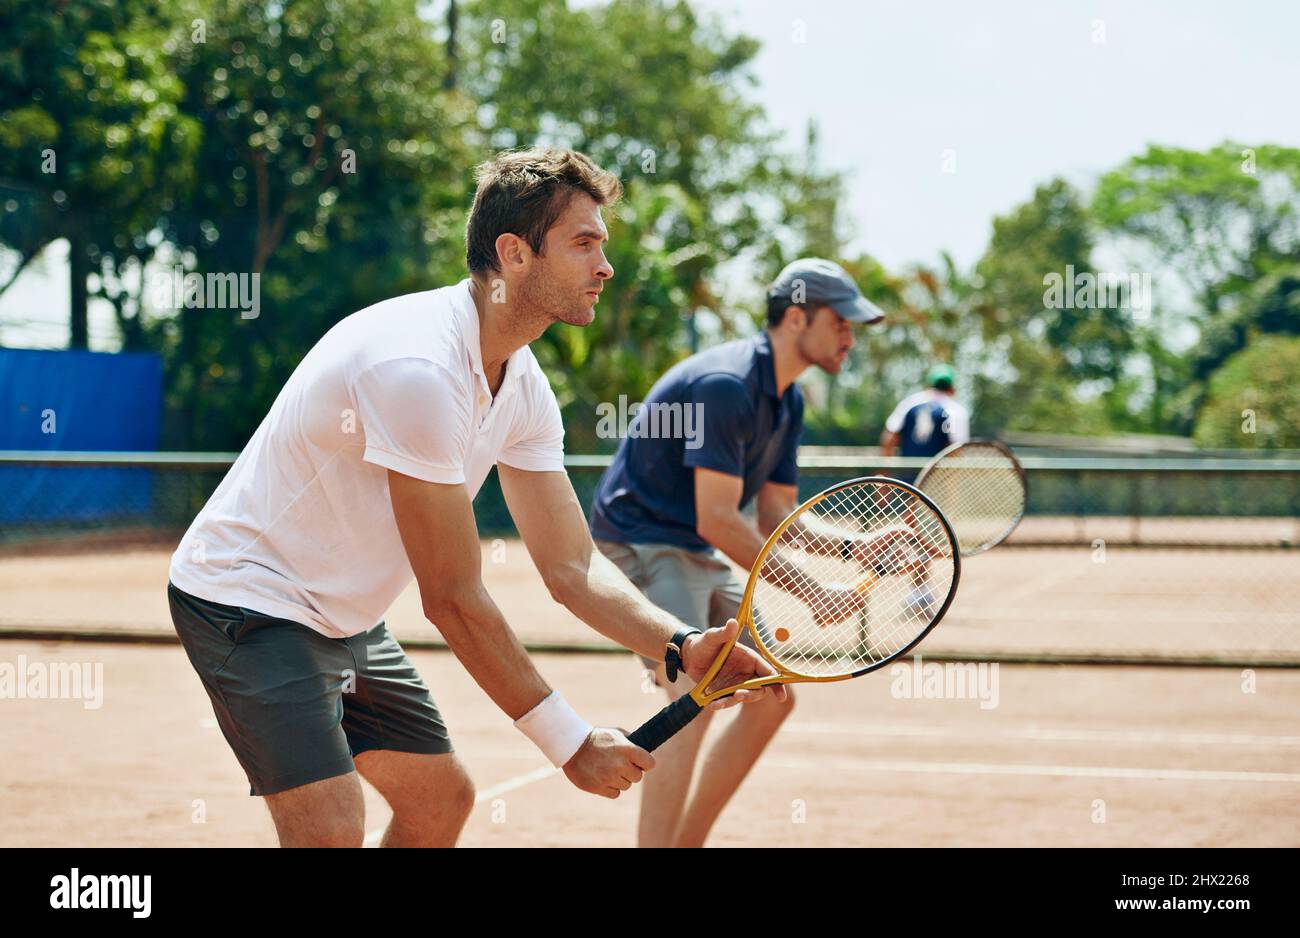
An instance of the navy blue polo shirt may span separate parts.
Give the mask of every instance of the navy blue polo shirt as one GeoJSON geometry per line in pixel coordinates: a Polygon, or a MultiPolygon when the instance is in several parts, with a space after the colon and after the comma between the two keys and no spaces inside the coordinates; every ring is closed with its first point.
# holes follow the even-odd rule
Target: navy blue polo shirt
{"type": "Polygon", "coordinates": [[[589,527],[594,538],[624,543],[661,543],[701,551],[713,547],[697,535],[693,469],[701,467],[743,478],[740,507],[747,505],[766,481],[794,486],[797,481],[797,450],[801,432],[804,403],[801,390],[794,383],[778,398],[770,340],[765,332],[755,337],[722,344],[679,362],[658,380],[634,419],[596,490],[589,527]]]}
{"type": "Polygon", "coordinates": [[[952,440],[947,429],[950,414],[942,401],[928,400],[915,405],[906,413],[900,433],[901,439],[900,452],[903,457],[932,457],[950,445],[952,440]]]}

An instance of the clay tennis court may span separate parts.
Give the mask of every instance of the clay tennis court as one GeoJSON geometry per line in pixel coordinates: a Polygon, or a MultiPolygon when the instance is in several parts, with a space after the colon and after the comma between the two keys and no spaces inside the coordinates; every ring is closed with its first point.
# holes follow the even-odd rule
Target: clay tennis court
{"type": "MultiPolygon", "coordinates": [[[[947,618],[922,646],[923,653],[981,656],[1066,657],[1300,664],[1300,550],[1264,548],[1295,532],[1293,519],[1141,519],[1143,536],[1192,544],[1195,537],[1212,538],[1219,548],[1132,546],[1134,520],[1120,518],[1078,519],[1027,517],[1006,546],[965,561],[957,597],[947,618]]],[[[43,634],[173,636],[164,589],[171,546],[146,549],[0,555],[0,634],[43,634]]],[[[580,623],[549,597],[519,540],[499,538],[482,541],[483,580],[522,641],[530,645],[612,649],[614,645],[580,623]]],[[[439,634],[423,618],[414,584],[391,607],[388,622],[401,640],[441,643],[439,634]]]]}
{"type": "MultiPolygon", "coordinates": [[[[1300,711],[1300,671],[1282,668],[1117,666],[1003,663],[963,698],[912,697],[924,682],[888,669],[854,682],[800,689],[796,711],[720,819],[709,842],[721,846],[1053,845],[1300,846],[1300,740],[1293,715],[1300,711]]],[[[272,824],[217,730],[206,696],[171,634],[164,595],[168,550],[10,557],[0,560],[0,663],[102,665],[102,707],[88,708],[84,699],[6,699],[0,774],[5,813],[0,845],[274,846],[272,824]],[[100,640],[66,641],[75,632],[100,640]]],[[[1281,594],[1244,588],[1239,566],[1256,552],[1111,549],[1100,563],[1091,547],[1020,547],[969,560],[953,611],[920,650],[947,658],[987,649],[1035,652],[1181,650],[1192,658],[1214,649],[1281,660],[1295,651],[1294,609],[1300,608],[1300,558],[1289,550],[1264,553],[1281,594]]],[[[393,607],[388,620],[428,682],[479,789],[479,802],[461,841],[466,846],[620,846],[634,843],[636,791],[612,803],[574,790],[475,686],[451,654],[426,647],[437,640],[411,589],[393,607]]],[[[536,652],[543,674],[587,716],[607,725],[635,726],[664,702],[644,692],[639,664],[626,654],[536,652]]],[[[514,627],[533,646],[610,646],[552,602],[518,541],[484,541],[484,580],[514,627]]],[[[387,818],[383,802],[369,789],[367,827],[374,843],[387,818]]]]}

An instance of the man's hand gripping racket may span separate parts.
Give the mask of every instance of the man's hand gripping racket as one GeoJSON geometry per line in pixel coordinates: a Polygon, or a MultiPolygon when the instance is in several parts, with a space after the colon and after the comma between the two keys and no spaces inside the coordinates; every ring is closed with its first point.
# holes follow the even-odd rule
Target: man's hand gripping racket
{"type": "Polygon", "coordinates": [[[652,752],[717,700],[772,685],[843,680],[872,672],[909,651],[936,626],[952,603],[960,575],[960,554],[951,528],[932,500],[910,485],[886,477],[868,477],[838,484],[809,499],[788,516],[769,537],[751,571],[737,618],[739,626],[728,629],[710,668],[692,691],[670,704],[627,737],[634,743],[652,752]],[[748,631],[757,651],[777,672],[769,675],[730,674],[723,668],[742,630],[748,631]]]}

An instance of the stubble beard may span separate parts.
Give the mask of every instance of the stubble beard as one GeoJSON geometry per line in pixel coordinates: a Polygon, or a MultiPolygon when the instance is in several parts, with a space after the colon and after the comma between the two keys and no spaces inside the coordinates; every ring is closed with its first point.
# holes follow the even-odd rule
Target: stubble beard
{"type": "Polygon", "coordinates": [[[529,320],[535,320],[545,328],[556,321],[578,326],[587,326],[594,320],[594,309],[582,307],[578,302],[560,291],[544,274],[544,265],[538,265],[519,286],[520,310],[529,320]]]}
{"type": "Polygon", "coordinates": [[[801,341],[799,349],[805,360],[831,375],[836,375],[842,370],[843,364],[838,359],[838,349],[834,352],[824,356],[811,355],[806,342],[801,341]]]}

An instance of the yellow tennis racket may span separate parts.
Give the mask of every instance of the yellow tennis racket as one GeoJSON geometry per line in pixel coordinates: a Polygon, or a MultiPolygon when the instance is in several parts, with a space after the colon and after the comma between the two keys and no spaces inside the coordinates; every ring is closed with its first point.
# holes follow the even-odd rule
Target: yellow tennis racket
{"type": "Polygon", "coordinates": [[[723,687],[710,687],[737,640],[726,643],[695,689],[667,706],[628,737],[645,750],[654,750],[693,720],[709,703],[744,689],[756,689],[770,684],[839,681],[872,672],[909,651],[937,625],[953,601],[960,575],[960,554],[952,529],[932,500],[911,485],[887,477],[868,477],[837,484],[801,504],[771,533],[751,570],[737,618],[758,651],[778,673],[723,687]]]}

